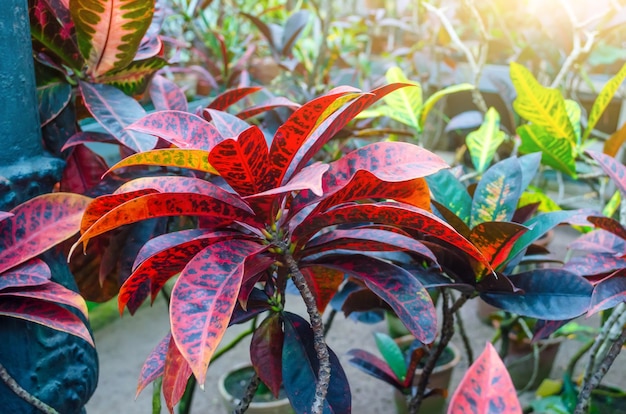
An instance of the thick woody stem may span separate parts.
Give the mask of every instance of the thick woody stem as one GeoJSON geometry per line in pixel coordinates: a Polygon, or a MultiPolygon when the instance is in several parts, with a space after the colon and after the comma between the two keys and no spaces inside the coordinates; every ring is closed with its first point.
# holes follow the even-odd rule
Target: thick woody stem
{"type": "Polygon", "coordinates": [[[284,257],[294,283],[298,289],[306,305],[314,335],[314,346],[319,363],[318,375],[314,400],[311,411],[312,414],[322,414],[325,400],[330,380],[330,376],[331,370],[329,352],[324,336],[324,325],[314,297],[303,275],[299,269],[293,257],[289,251],[285,249],[284,257]]]}
{"type": "Polygon", "coordinates": [[[31,394],[26,390],[19,385],[11,376],[2,364],[0,362],[0,378],[8,387],[12,391],[18,396],[39,410],[44,413],[51,414],[60,414],[56,410],[40,400],[31,394]]]}

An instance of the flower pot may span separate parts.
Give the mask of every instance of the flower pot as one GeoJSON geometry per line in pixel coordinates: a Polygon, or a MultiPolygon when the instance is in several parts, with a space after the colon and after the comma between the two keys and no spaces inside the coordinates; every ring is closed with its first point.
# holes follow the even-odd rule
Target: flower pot
{"type": "Polygon", "coordinates": [[[539,361],[537,366],[538,370],[533,382],[529,385],[535,365],[533,350],[530,340],[526,338],[520,340],[512,336],[510,340],[507,355],[504,359],[505,364],[516,389],[521,389],[527,387],[531,389],[536,389],[541,383],[545,379],[549,377],[562,340],[549,339],[538,343],[539,349],[539,361]]]}
{"type": "MultiPolygon", "coordinates": [[[[236,366],[232,369],[220,377],[218,384],[218,390],[225,408],[225,412],[230,414],[238,407],[241,396],[244,394],[250,379],[254,372],[253,368],[249,363],[244,363],[236,366]]],[[[246,413],[253,414],[295,414],[286,395],[276,400],[269,391],[266,393],[257,393],[255,396],[246,413]]],[[[281,388],[281,395],[284,393],[281,388]]]]}
{"type": "MultiPolygon", "coordinates": [[[[435,388],[448,389],[451,380],[453,369],[460,361],[460,351],[451,343],[449,343],[432,373],[429,380],[428,388],[435,388]],[[448,351],[449,357],[445,358],[448,351]]],[[[445,413],[446,405],[446,398],[439,396],[432,396],[423,400],[418,413],[425,414],[434,414],[445,413]]],[[[407,397],[398,390],[394,390],[394,398],[397,414],[408,414],[408,406],[407,397]]],[[[411,335],[396,339],[396,341],[402,349],[404,344],[407,348],[415,338],[411,335]]],[[[422,370],[418,368],[412,385],[417,385],[420,379],[422,370]]]]}

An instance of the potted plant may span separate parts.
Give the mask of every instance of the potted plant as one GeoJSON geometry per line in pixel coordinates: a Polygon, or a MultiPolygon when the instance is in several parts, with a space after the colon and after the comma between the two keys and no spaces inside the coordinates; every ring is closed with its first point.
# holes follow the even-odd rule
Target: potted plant
{"type": "MultiPolygon", "coordinates": [[[[351,357],[350,362],[358,368],[375,378],[381,379],[394,387],[394,399],[397,413],[402,414],[408,413],[408,403],[407,398],[415,394],[421,376],[424,363],[423,358],[428,351],[423,345],[411,335],[393,339],[384,333],[375,333],[377,349],[383,357],[383,360],[365,350],[355,349],[348,351],[351,357]]],[[[420,408],[420,413],[431,413],[436,414],[445,412],[446,400],[453,369],[460,361],[461,357],[458,349],[451,342],[443,352],[430,376],[428,383],[428,393],[424,402],[420,408]]]]}

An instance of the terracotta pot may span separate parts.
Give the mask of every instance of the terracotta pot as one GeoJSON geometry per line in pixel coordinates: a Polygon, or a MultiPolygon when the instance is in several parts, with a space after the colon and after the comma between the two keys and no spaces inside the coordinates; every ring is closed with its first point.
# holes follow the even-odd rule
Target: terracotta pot
{"type": "MultiPolygon", "coordinates": [[[[442,365],[436,366],[429,379],[428,388],[435,388],[448,389],[449,387],[454,367],[459,363],[461,358],[459,349],[450,342],[447,347],[453,354],[452,360],[442,365]]],[[[445,413],[446,405],[446,398],[439,396],[433,396],[423,400],[418,413],[423,414],[436,414],[445,413]]],[[[407,397],[399,391],[394,389],[394,399],[396,407],[397,414],[408,414],[408,408],[407,397]]],[[[401,348],[404,345],[408,346],[415,338],[411,335],[395,339],[401,348]]],[[[413,385],[417,385],[420,379],[422,370],[417,368],[416,373],[414,378],[413,385]]]]}
{"type": "MultiPolygon", "coordinates": [[[[252,366],[248,363],[244,363],[236,366],[221,376],[218,382],[218,390],[225,408],[225,413],[231,414],[238,406],[241,395],[237,396],[233,396],[234,388],[238,388],[243,387],[244,392],[246,387],[253,372],[252,366]],[[233,374],[241,376],[241,380],[232,379],[233,374]]],[[[275,399],[270,395],[266,401],[259,402],[256,395],[246,412],[249,414],[295,414],[287,398],[275,399]]]]}
{"type": "MultiPolygon", "coordinates": [[[[526,387],[531,379],[535,365],[533,350],[530,340],[526,338],[520,340],[512,336],[510,340],[507,355],[504,360],[514,385],[516,389],[522,389],[526,387]]],[[[562,341],[559,339],[549,339],[538,343],[539,349],[539,361],[537,365],[538,369],[535,379],[529,387],[531,389],[536,389],[541,383],[545,379],[549,377],[555,360],[562,341]]]]}

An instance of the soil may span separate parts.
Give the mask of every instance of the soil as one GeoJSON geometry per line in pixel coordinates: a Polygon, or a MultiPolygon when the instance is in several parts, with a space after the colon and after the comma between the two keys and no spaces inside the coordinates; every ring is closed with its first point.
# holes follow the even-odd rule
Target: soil
{"type": "MultiPolygon", "coordinates": [[[[133,318],[127,315],[96,332],[95,336],[100,362],[100,377],[97,390],[86,407],[89,414],[108,414],[113,413],[136,414],[152,414],[152,389],[149,385],[135,400],[138,375],[147,356],[168,331],[169,319],[164,301],[157,301],[153,307],[142,309],[133,318]]],[[[393,412],[393,388],[368,376],[350,365],[346,353],[351,348],[361,348],[376,353],[373,331],[386,332],[387,327],[384,322],[371,325],[357,323],[338,315],[328,335],[328,344],[338,355],[351,384],[353,414],[373,414],[393,412]]],[[[211,363],[203,391],[198,389],[192,405],[192,414],[214,414],[225,413],[217,392],[217,379],[231,366],[248,360],[249,341],[244,341],[221,359],[211,363]]],[[[487,341],[491,340],[495,330],[480,321],[476,314],[476,301],[469,301],[462,310],[466,330],[469,334],[475,357],[481,353],[487,341]]],[[[551,377],[560,378],[570,358],[581,345],[577,341],[566,341],[559,351],[551,377]]],[[[626,354],[622,352],[602,383],[626,387],[626,354]]],[[[565,245],[577,234],[574,230],[567,228],[557,228],[557,235],[550,248],[558,257],[563,257],[566,251],[565,245]]],[[[455,389],[468,366],[467,356],[463,355],[461,362],[454,372],[451,391],[455,389]]],[[[226,344],[247,326],[229,328],[223,340],[226,344]]],[[[289,296],[286,301],[296,304],[290,310],[306,315],[297,296],[289,296]]],[[[598,326],[598,318],[581,318],[578,322],[598,326]]],[[[459,334],[452,339],[459,349],[464,350],[459,334]]],[[[532,392],[521,396],[522,403],[533,398],[532,392]]],[[[582,369],[587,359],[583,359],[577,368],[582,369]]],[[[168,411],[164,406],[163,413],[168,411]]]]}

